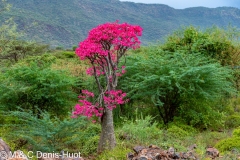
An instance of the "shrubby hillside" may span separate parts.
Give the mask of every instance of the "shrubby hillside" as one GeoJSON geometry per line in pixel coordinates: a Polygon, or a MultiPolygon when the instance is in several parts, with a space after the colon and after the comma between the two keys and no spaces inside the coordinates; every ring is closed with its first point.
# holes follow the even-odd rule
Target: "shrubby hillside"
{"type": "Polygon", "coordinates": [[[34,38],[39,42],[43,42],[49,44],[54,47],[60,46],[70,48],[85,38],[89,30],[97,25],[110,21],[111,22],[118,20],[121,22],[127,22],[131,24],[137,24],[143,27],[144,31],[142,37],[142,41],[145,45],[149,43],[164,39],[165,36],[182,26],[194,25],[203,28],[209,27],[213,25],[216,25],[220,27],[225,27],[230,24],[234,26],[240,26],[240,9],[228,7],[212,8],[207,8],[201,7],[182,9],[175,9],[163,4],[145,4],[129,2],[121,2],[118,0],[70,0],[72,1],[64,0],[53,1],[43,0],[29,0],[25,1],[17,0],[8,0],[13,6],[10,12],[0,15],[1,21],[11,16],[13,16],[20,30],[24,30],[27,33],[25,38],[30,39],[34,38]]]}

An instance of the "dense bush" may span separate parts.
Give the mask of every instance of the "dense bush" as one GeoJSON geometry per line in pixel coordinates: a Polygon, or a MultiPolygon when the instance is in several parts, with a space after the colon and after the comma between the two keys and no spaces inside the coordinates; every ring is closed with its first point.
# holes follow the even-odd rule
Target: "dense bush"
{"type": "Polygon", "coordinates": [[[76,85],[76,79],[71,76],[66,72],[49,68],[49,65],[44,65],[44,62],[39,61],[37,62],[31,62],[28,64],[17,64],[5,71],[0,74],[1,77],[0,82],[0,105],[1,109],[5,110],[16,110],[18,106],[24,109],[30,109],[37,111],[35,108],[48,111],[57,115],[66,115],[71,109],[71,101],[76,99],[77,95],[73,92],[72,88],[76,85]]]}
{"type": "Polygon", "coordinates": [[[219,149],[220,152],[230,151],[234,149],[240,150],[240,137],[232,137],[234,138],[229,138],[222,140],[221,141],[217,143],[215,147],[218,149],[219,149]]]}
{"type": "Polygon", "coordinates": [[[232,128],[239,127],[240,125],[240,115],[238,114],[232,114],[234,115],[230,115],[226,118],[225,125],[227,128],[232,128]]]}
{"type": "Polygon", "coordinates": [[[190,54],[199,53],[216,60],[223,66],[228,66],[232,67],[235,79],[235,86],[239,91],[240,87],[240,74],[238,66],[240,66],[240,56],[239,51],[240,53],[239,36],[239,30],[235,28],[230,26],[226,29],[221,29],[215,26],[216,27],[209,28],[203,31],[199,29],[192,26],[188,26],[190,27],[185,27],[175,32],[169,36],[164,44],[159,47],[166,51],[170,54],[177,52],[184,52],[190,54]]]}
{"type": "Polygon", "coordinates": [[[179,51],[184,51],[189,54],[200,53],[202,54],[218,60],[222,65],[234,65],[239,64],[240,56],[237,54],[235,54],[235,50],[239,50],[237,46],[235,44],[235,40],[239,37],[235,37],[238,35],[236,34],[234,35],[233,29],[229,28],[229,30],[224,30],[217,27],[208,28],[207,30],[203,31],[199,29],[192,26],[189,26],[175,32],[167,38],[166,42],[161,46],[164,51],[168,51],[173,53],[179,51]]]}
{"type": "Polygon", "coordinates": [[[126,160],[126,157],[127,153],[132,152],[132,150],[123,146],[118,146],[116,147],[112,150],[107,150],[100,154],[97,158],[97,160],[109,160],[107,159],[112,160],[126,160]]]}
{"type": "Polygon", "coordinates": [[[78,118],[74,119],[70,118],[66,118],[62,120],[56,117],[51,117],[49,113],[40,111],[41,115],[39,116],[34,115],[32,112],[14,111],[8,113],[8,115],[18,118],[19,121],[18,124],[4,124],[12,128],[12,132],[8,136],[8,140],[16,139],[20,139],[25,140],[29,143],[27,145],[34,151],[51,152],[56,151],[60,152],[62,150],[73,151],[80,148],[80,146],[76,146],[79,138],[78,138],[81,134],[81,130],[86,124],[85,118],[78,118]],[[75,146],[75,149],[74,147],[71,146],[75,146]]]}
{"type": "Polygon", "coordinates": [[[238,128],[239,129],[235,129],[233,132],[233,136],[229,138],[224,139],[220,141],[216,144],[216,148],[220,150],[222,152],[226,151],[230,151],[234,149],[239,150],[240,152],[240,129],[238,128]]]}
{"type": "Polygon", "coordinates": [[[216,110],[211,108],[210,102],[214,102],[219,100],[223,97],[234,92],[233,84],[231,81],[233,78],[231,69],[222,66],[218,63],[205,57],[204,55],[198,54],[187,54],[178,52],[171,54],[165,51],[163,51],[156,47],[149,47],[149,49],[144,51],[144,53],[137,55],[133,54],[127,58],[126,73],[120,82],[126,92],[127,92],[130,99],[134,100],[140,99],[142,100],[148,98],[157,108],[160,116],[165,124],[173,120],[174,116],[184,112],[189,113],[187,121],[189,121],[194,118],[188,111],[192,110],[196,111],[195,116],[200,114],[208,108],[207,111],[210,115],[213,112],[219,112],[216,110]],[[206,106],[202,110],[201,109],[202,105],[206,106]],[[187,107],[187,112],[185,111],[187,107]]]}
{"type": "Polygon", "coordinates": [[[84,144],[81,148],[81,154],[87,156],[87,155],[96,154],[97,152],[97,147],[99,142],[100,136],[98,135],[96,136],[90,137],[87,139],[86,140],[84,143],[84,144]]]}
{"type": "Polygon", "coordinates": [[[155,144],[155,139],[162,137],[162,131],[157,127],[157,123],[152,121],[154,120],[149,116],[148,116],[144,118],[142,117],[138,118],[134,121],[128,121],[123,124],[117,131],[118,137],[121,139],[126,139],[132,142],[134,142],[138,144],[142,144],[147,145],[154,142],[155,144]]]}
{"type": "Polygon", "coordinates": [[[82,131],[81,135],[78,136],[79,140],[78,145],[79,143],[80,150],[82,155],[84,155],[84,156],[93,154],[97,153],[97,148],[100,136],[99,136],[101,132],[101,126],[98,124],[92,124],[90,123],[83,128],[82,127],[82,131]]]}

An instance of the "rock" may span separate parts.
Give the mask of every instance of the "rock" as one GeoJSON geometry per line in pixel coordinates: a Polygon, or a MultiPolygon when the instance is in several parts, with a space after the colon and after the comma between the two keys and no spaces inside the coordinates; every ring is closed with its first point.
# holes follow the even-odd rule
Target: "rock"
{"type": "Polygon", "coordinates": [[[197,146],[198,145],[194,144],[188,147],[188,151],[191,151],[197,148],[197,146]]]}
{"type": "Polygon", "coordinates": [[[9,155],[11,150],[9,146],[0,138],[0,152],[1,156],[0,154],[0,160],[4,160],[8,159],[9,155]]]}
{"type": "Polygon", "coordinates": [[[219,152],[216,148],[212,147],[208,147],[206,151],[206,154],[212,158],[213,159],[217,157],[219,157],[219,152]]]}
{"type": "Polygon", "coordinates": [[[171,147],[167,150],[160,149],[160,148],[154,145],[151,145],[147,148],[145,148],[141,146],[134,147],[135,154],[128,154],[127,157],[129,157],[128,160],[164,160],[185,159],[193,160],[197,159],[195,156],[193,151],[189,151],[185,153],[181,152],[178,153],[173,147],[171,147]]]}
{"type": "Polygon", "coordinates": [[[160,149],[158,146],[154,145],[150,145],[149,148],[160,149]]]}
{"type": "Polygon", "coordinates": [[[175,149],[172,147],[171,146],[168,150],[169,157],[173,158],[175,153],[175,149]]]}
{"type": "Polygon", "coordinates": [[[146,148],[142,146],[137,146],[132,149],[136,152],[134,153],[138,153],[136,154],[140,153],[142,150],[142,149],[146,148]]]}
{"type": "Polygon", "coordinates": [[[161,158],[160,152],[159,154],[158,152],[155,156],[155,160],[160,160],[161,158]]]}
{"type": "Polygon", "coordinates": [[[134,156],[134,154],[132,153],[128,153],[127,155],[127,159],[130,160],[132,160],[134,156]]]}
{"type": "Polygon", "coordinates": [[[141,158],[140,156],[138,160],[147,160],[149,159],[145,156],[141,156],[141,158]]]}
{"type": "Polygon", "coordinates": [[[145,149],[145,148],[141,150],[140,154],[142,155],[146,155],[148,151],[148,149],[145,149]]]}
{"type": "Polygon", "coordinates": [[[174,157],[173,155],[173,159],[180,159],[181,158],[179,153],[175,152],[174,157]]]}

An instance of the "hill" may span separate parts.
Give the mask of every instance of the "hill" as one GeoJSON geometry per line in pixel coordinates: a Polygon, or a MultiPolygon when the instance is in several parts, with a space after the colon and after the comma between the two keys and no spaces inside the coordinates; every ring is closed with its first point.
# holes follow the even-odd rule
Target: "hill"
{"type": "Polygon", "coordinates": [[[40,42],[47,43],[54,47],[61,46],[68,48],[75,46],[86,37],[89,30],[99,24],[107,22],[112,22],[118,20],[121,22],[127,22],[131,24],[136,24],[142,26],[144,30],[142,40],[143,44],[147,44],[151,42],[156,42],[157,40],[161,40],[167,35],[173,31],[183,26],[191,25],[198,26],[202,28],[208,27],[215,25],[222,27],[226,26],[230,24],[234,26],[240,27],[240,9],[228,7],[210,8],[199,7],[183,9],[175,9],[163,4],[147,4],[128,2],[121,2],[118,0],[61,0],[8,0],[8,3],[12,4],[13,6],[10,12],[2,14],[0,18],[2,20],[7,17],[13,16],[20,30],[24,30],[26,34],[26,39],[33,39],[40,42]]]}

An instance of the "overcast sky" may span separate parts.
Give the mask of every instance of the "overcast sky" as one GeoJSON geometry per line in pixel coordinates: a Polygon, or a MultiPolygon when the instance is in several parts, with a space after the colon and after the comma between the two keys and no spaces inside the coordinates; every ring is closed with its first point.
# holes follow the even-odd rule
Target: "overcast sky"
{"type": "Polygon", "coordinates": [[[240,8],[240,0],[119,0],[122,1],[129,1],[139,3],[150,3],[165,4],[176,9],[182,9],[190,7],[197,7],[202,6],[212,8],[220,7],[224,6],[228,6],[240,8]]]}

